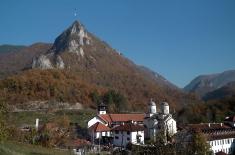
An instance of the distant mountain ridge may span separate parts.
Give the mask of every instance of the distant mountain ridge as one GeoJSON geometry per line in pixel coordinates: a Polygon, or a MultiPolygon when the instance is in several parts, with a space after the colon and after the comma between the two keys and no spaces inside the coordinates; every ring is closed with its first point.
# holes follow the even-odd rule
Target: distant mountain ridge
{"type": "Polygon", "coordinates": [[[6,46],[11,48],[7,48],[7,50],[0,53],[0,66],[1,70],[0,71],[0,79],[6,78],[7,76],[16,74],[28,68],[31,68],[32,59],[37,56],[45,52],[49,49],[51,48],[51,44],[45,43],[35,43],[35,44],[28,46],[17,46],[15,49],[15,46],[8,45],[6,46]]]}
{"type": "Polygon", "coordinates": [[[210,92],[209,92],[203,96],[203,99],[207,101],[210,100],[215,100],[224,99],[228,98],[235,97],[235,82],[231,82],[227,84],[222,87],[210,92]]]}
{"type": "Polygon", "coordinates": [[[235,70],[228,70],[230,71],[225,71],[221,73],[214,74],[208,75],[202,75],[197,77],[193,80],[186,86],[184,88],[185,91],[189,92],[193,92],[197,94],[201,97],[202,97],[208,93],[213,91],[219,89],[224,86],[231,82],[235,81],[235,70]]]}
{"type": "Polygon", "coordinates": [[[13,52],[18,51],[21,49],[27,47],[25,46],[19,45],[15,45],[3,44],[5,45],[0,45],[0,54],[3,53],[13,52]]]}

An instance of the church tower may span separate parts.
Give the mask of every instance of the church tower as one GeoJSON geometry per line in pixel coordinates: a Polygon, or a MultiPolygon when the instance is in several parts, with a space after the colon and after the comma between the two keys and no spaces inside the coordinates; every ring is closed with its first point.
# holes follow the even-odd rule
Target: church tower
{"type": "Polygon", "coordinates": [[[170,114],[169,113],[169,104],[166,102],[162,102],[161,105],[161,114],[166,115],[170,114]]]}
{"type": "Polygon", "coordinates": [[[101,103],[98,107],[98,114],[106,114],[107,109],[107,105],[105,105],[102,101],[101,103]]]}
{"type": "Polygon", "coordinates": [[[148,114],[147,112],[148,117],[152,117],[151,116],[157,113],[156,104],[153,100],[154,99],[151,99],[148,105],[148,114]]]}

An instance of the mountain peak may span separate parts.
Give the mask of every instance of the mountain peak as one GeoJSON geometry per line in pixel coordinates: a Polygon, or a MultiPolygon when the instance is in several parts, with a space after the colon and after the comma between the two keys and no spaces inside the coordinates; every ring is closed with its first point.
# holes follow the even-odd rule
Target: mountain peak
{"type": "Polygon", "coordinates": [[[65,67],[64,61],[60,55],[65,52],[72,53],[76,54],[78,57],[83,58],[85,54],[83,49],[85,48],[83,47],[90,45],[91,39],[91,37],[89,37],[87,32],[84,27],[79,21],[75,21],[72,25],[63,32],[56,38],[54,43],[52,47],[47,53],[48,54],[41,55],[37,58],[33,59],[32,68],[39,68],[44,69],[57,68],[64,69],[65,67]]]}
{"type": "Polygon", "coordinates": [[[83,46],[88,45],[90,45],[90,38],[88,35],[87,31],[86,31],[84,26],[78,21],[75,21],[69,28],[65,30],[62,34],[57,37],[53,45],[52,49],[55,53],[59,53],[67,51],[68,52],[75,53],[78,55],[83,56],[84,54],[83,50],[83,46]]]}
{"type": "Polygon", "coordinates": [[[69,30],[71,34],[81,33],[80,32],[80,31],[85,29],[83,25],[78,21],[77,20],[73,22],[73,24],[66,30],[69,30]]]}

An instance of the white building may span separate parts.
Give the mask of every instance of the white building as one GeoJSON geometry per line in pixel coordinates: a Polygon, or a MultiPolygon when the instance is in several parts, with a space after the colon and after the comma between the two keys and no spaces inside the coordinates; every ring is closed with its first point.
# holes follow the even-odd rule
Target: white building
{"type": "Polygon", "coordinates": [[[232,117],[229,117],[225,119],[224,123],[209,123],[193,124],[189,124],[187,130],[189,131],[191,130],[200,132],[204,134],[211,149],[214,155],[220,152],[223,152],[227,154],[234,154],[235,152],[235,130],[234,126],[235,122],[235,116],[232,117]]]}
{"type": "Polygon", "coordinates": [[[107,126],[106,126],[103,124],[99,122],[96,123],[92,125],[92,126],[88,128],[88,132],[91,138],[92,143],[96,143],[96,142],[104,144],[106,143],[110,143],[112,139],[110,139],[111,135],[111,129],[107,126]]]}
{"type": "Polygon", "coordinates": [[[212,139],[207,142],[209,143],[214,154],[220,152],[220,151],[225,153],[228,154],[232,154],[234,152],[235,138],[225,138],[221,139],[212,139]]]}
{"type": "Polygon", "coordinates": [[[145,125],[147,129],[145,134],[146,138],[155,139],[157,133],[160,132],[164,132],[165,135],[170,137],[174,135],[177,131],[176,122],[172,117],[172,116],[169,112],[169,106],[167,102],[162,102],[160,105],[160,110],[158,113],[156,106],[156,104],[152,99],[148,105],[148,111],[146,114],[144,121],[144,125],[145,125]]]}
{"type": "Polygon", "coordinates": [[[148,106],[148,111],[145,115],[144,113],[140,114],[135,113],[123,114],[111,114],[107,113],[107,106],[102,103],[98,108],[97,115],[88,122],[88,128],[91,139],[93,142],[99,140],[106,141],[110,142],[113,138],[113,144],[117,146],[123,146],[125,147],[127,143],[142,144],[144,143],[144,138],[150,138],[155,139],[158,132],[163,131],[166,137],[170,137],[174,135],[177,131],[176,125],[176,121],[172,117],[172,116],[169,112],[169,107],[168,103],[164,102],[160,103],[160,110],[158,111],[155,103],[151,100],[148,106]]]}
{"type": "Polygon", "coordinates": [[[111,142],[114,137],[112,134],[111,129],[120,125],[132,122],[143,126],[144,114],[136,114],[138,113],[130,114],[108,114],[107,111],[107,106],[102,103],[102,104],[98,106],[98,108],[97,115],[90,120],[87,125],[88,125],[88,129],[91,141],[96,143],[101,141],[104,144],[112,143],[111,142]]]}
{"type": "Polygon", "coordinates": [[[106,125],[104,126],[109,126],[111,128],[117,125],[120,125],[125,123],[128,122],[132,121],[140,125],[143,125],[144,118],[144,114],[139,113],[119,114],[111,114],[107,113],[107,106],[102,103],[98,107],[97,115],[90,120],[88,122],[88,128],[95,124],[95,123],[100,122],[100,123],[106,125]]]}
{"type": "Polygon", "coordinates": [[[140,144],[144,144],[144,127],[140,125],[131,123],[127,123],[123,125],[120,125],[112,129],[113,133],[113,145],[121,147],[126,147],[128,143],[136,144],[136,145],[140,144]]]}

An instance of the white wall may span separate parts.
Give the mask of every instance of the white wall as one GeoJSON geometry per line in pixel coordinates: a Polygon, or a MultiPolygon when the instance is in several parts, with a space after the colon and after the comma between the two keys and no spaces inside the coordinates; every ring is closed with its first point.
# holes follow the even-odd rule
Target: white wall
{"type": "Polygon", "coordinates": [[[125,147],[130,141],[131,139],[131,133],[129,134],[128,135],[126,131],[118,131],[118,133],[115,132],[117,131],[113,131],[113,144],[116,146],[121,146],[119,147],[123,146],[125,147]],[[127,140],[127,138],[130,139],[130,140],[127,140]]]}
{"type": "Polygon", "coordinates": [[[210,143],[211,149],[213,152],[214,153],[221,151],[226,152],[224,153],[231,154],[233,152],[235,144],[235,138],[229,138],[225,139],[222,139],[218,140],[208,141],[209,145],[210,143]]]}
{"type": "Polygon", "coordinates": [[[94,138],[95,139],[102,138],[102,136],[105,136],[110,137],[111,136],[111,132],[109,131],[105,131],[107,132],[89,132],[89,134],[92,140],[94,138]]]}
{"type": "Polygon", "coordinates": [[[138,131],[136,132],[132,132],[131,135],[131,143],[136,144],[144,144],[144,131],[138,131]],[[138,138],[140,138],[140,143],[137,143],[137,135],[138,135],[142,136],[138,138]]]}
{"type": "Polygon", "coordinates": [[[89,121],[88,122],[88,128],[98,122],[103,123],[101,124],[107,125],[98,117],[96,116],[89,121]]]}
{"type": "MultiPolygon", "coordinates": [[[[128,133],[125,131],[121,132],[123,131],[119,131],[117,134],[114,130],[113,133],[113,144],[116,146],[122,147],[120,146],[126,147],[126,145],[130,142],[134,144],[137,144],[137,136],[136,138],[137,132],[130,132],[130,134],[126,134],[128,133]]],[[[144,144],[144,131],[138,131],[138,134],[141,135],[140,139],[140,143],[144,144]]]]}
{"type": "Polygon", "coordinates": [[[99,114],[106,114],[106,110],[101,110],[100,109],[99,114]]]}
{"type": "Polygon", "coordinates": [[[177,133],[176,121],[175,120],[171,118],[172,119],[170,119],[166,122],[167,124],[168,132],[170,135],[171,136],[175,134],[176,133],[177,133]]]}

